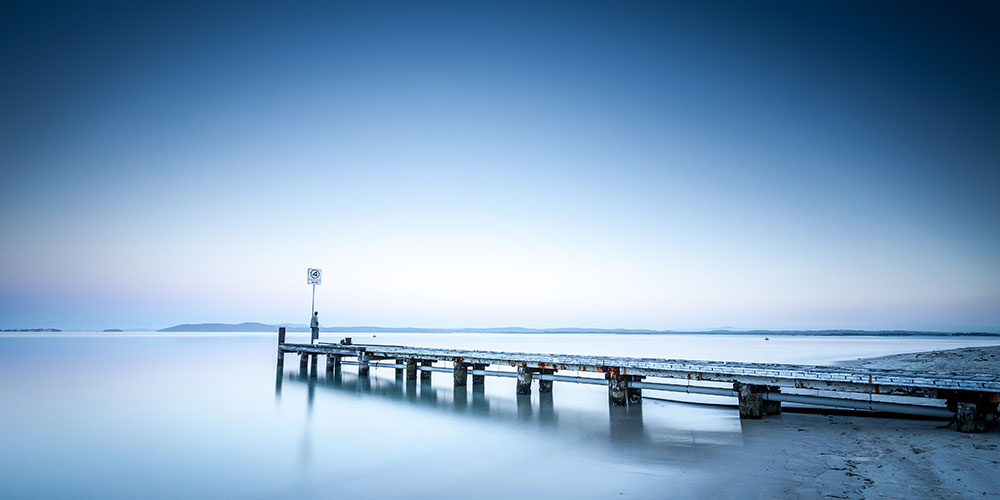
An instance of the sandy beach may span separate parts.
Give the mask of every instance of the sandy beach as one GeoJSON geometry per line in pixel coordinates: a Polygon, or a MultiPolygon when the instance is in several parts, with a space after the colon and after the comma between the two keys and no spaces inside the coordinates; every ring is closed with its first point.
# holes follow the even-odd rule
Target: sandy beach
{"type": "Polygon", "coordinates": [[[840,363],[845,366],[853,366],[869,368],[914,370],[948,372],[983,373],[1000,373],[1000,345],[995,346],[975,347],[894,355],[874,358],[853,360],[840,363]]]}
{"type": "MultiPolygon", "coordinates": [[[[994,426],[986,434],[964,434],[940,421],[880,418],[859,416],[801,414],[786,412],[779,416],[741,422],[746,446],[733,450],[734,477],[703,491],[706,496],[753,498],[936,499],[1000,498],[1000,431],[994,426]]],[[[875,368],[970,372],[997,372],[1000,346],[896,355],[855,361],[845,364],[875,368]]]]}

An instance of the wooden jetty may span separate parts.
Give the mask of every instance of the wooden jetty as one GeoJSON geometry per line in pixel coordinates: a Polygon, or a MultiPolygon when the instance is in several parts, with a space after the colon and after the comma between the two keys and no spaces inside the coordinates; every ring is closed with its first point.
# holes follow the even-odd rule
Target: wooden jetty
{"type": "Polygon", "coordinates": [[[310,358],[314,367],[319,356],[326,356],[326,371],[339,370],[342,364],[357,364],[359,376],[368,376],[372,366],[393,368],[400,377],[429,380],[433,372],[451,372],[455,386],[465,386],[471,373],[472,385],[483,384],[486,376],[517,378],[517,394],[531,394],[533,380],[537,379],[539,392],[551,392],[555,381],[607,385],[610,405],[619,406],[642,404],[642,389],[737,397],[740,418],[755,418],[780,413],[782,402],[926,416],[953,419],[960,432],[986,432],[988,415],[996,416],[1000,393],[1000,374],[969,374],[763,363],[707,361],[446,349],[351,343],[350,338],[334,343],[301,344],[285,342],[285,328],[279,328],[277,362],[281,368],[286,353],[298,354],[301,368],[305,370],[310,358]],[[517,371],[487,370],[490,365],[515,367],[517,371]],[[578,372],[578,376],[557,375],[557,372],[578,372]],[[451,367],[433,366],[437,362],[451,363],[451,367]],[[603,374],[603,378],[584,375],[589,373],[603,374]]]}

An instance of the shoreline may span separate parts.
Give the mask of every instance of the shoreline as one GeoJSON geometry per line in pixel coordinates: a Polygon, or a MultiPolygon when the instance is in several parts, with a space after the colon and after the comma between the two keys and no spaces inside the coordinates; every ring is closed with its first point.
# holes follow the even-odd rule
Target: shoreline
{"type": "MultiPolygon", "coordinates": [[[[938,421],[878,417],[865,415],[813,414],[788,412],[758,420],[741,420],[745,444],[733,456],[733,469],[720,484],[705,489],[704,496],[764,498],[939,498],[947,499],[1000,498],[1000,485],[995,478],[1000,466],[1000,430],[993,426],[984,434],[964,434],[938,421]]],[[[1000,369],[1000,345],[901,354],[844,361],[841,365],[870,368],[998,373],[1000,369]]]]}

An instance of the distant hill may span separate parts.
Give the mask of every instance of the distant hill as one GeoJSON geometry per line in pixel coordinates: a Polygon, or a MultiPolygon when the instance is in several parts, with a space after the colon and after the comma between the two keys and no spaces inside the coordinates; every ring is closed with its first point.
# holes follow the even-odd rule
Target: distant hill
{"type": "Polygon", "coordinates": [[[157,330],[159,332],[240,332],[269,332],[276,331],[278,326],[274,325],[270,325],[254,322],[245,322],[238,324],[214,323],[190,324],[183,324],[157,330]]]}
{"type": "MultiPolygon", "coordinates": [[[[351,327],[322,327],[321,332],[334,333],[499,333],[532,334],[540,333],[553,334],[631,334],[650,335],[683,334],[742,335],[767,335],[828,336],[915,336],[922,335],[959,336],[1000,336],[1000,333],[972,332],[935,332],[896,330],[878,331],[854,330],[736,330],[724,329],[700,331],[685,331],[638,329],[609,329],[572,327],[543,329],[516,327],[468,328],[439,328],[355,326],[351,327]]],[[[285,326],[288,332],[309,332],[307,325],[289,323],[273,325],[256,322],[245,322],[237,324],[217,323],[183,324],[157,330],[161,332],[276,332],[278,327],[285,326]]]]}

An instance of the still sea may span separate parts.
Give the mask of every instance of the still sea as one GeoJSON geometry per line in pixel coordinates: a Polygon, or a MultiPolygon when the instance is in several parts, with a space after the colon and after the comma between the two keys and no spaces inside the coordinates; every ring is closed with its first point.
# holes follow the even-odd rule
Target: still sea
{"type": "MultiPolygon", "coordinates": [[[[717,406],[674,401],[670,393],[650,394],[639,408],[609,408],[605,387],[557,382],[553,393],[516,396],[513,379],[489,377],[483,389],[453,387],[450,373],[434,373],[431,383],[397,381],[391,368],[373,369],[370,378],[358,379],[354,365],[328,374],[321,360],[318,372],[300,373],[296,356],[288,355],[283,371],[276,370],[276,334],[34,333],[0,335],[0,498],[431,498],[657,498],[694,491],[718,478],[731,448],[744,446],[742,425],[728,398],[714,398],[717,406]]],[[[997,337],[819,337],[739,335],[460,334],[357,334],[354,342],[512,351],[819,364],[898,353],[1000,344],[997,337]]],[[[308,341],[304,335],[290,334],[289,341],[308,341]]]]}

